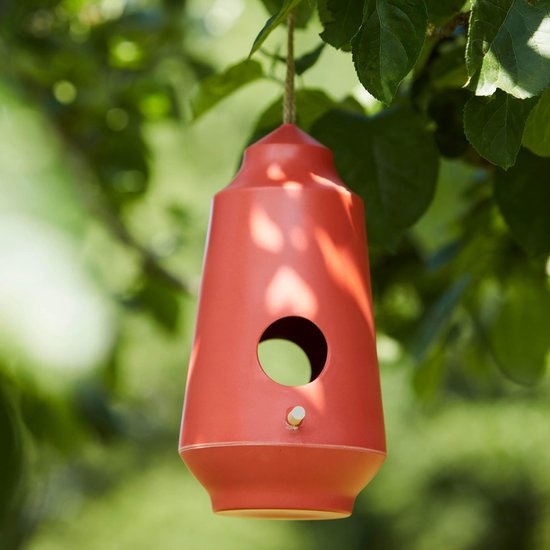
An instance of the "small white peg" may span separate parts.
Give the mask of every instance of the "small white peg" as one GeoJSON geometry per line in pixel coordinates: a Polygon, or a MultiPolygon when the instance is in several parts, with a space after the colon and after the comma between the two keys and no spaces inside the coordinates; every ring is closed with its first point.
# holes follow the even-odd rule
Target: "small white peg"
{"type": "Polygon", "coordinates": [[[294,427],[298,427],[302,422],[306,416],[306,412],[303,406],[294,406],[290,411],[287,416],[287,420],[288,424],[294,427]]]}

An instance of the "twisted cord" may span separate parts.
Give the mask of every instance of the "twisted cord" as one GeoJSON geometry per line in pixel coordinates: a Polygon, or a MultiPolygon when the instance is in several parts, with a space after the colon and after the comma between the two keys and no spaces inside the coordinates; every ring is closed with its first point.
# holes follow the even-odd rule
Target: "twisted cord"
{"type": "Polygon", "coordinates": [[[283,109],[283,122],[294,124],[296,108],[295,103],[295,92],[294,88],[295,74],[294,47],[294,38],[295,16],[294,10],[291,10],[288,15],[287,20],[288,33],[287,38],[287,59],[286,63],[287,67],[285,83],[283,109]]]}

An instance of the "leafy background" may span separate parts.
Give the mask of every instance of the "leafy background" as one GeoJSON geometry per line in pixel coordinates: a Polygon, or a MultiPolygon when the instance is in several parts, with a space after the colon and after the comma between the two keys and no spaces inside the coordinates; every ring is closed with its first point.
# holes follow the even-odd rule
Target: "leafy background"
{"type": "Polygon", "coordinates": [[[550,317],[548,281],[550,242],[550,2],[515,0],[442,1],[368,0],[269,1],[235,0],[4,0],[0,9],[0,548],[334,548],[550,549],[550,446],[548,360],[550,317]],[[358,500],[353,518],[336,522],[304,523],[244,521],[211,516],[207,497],[180,462],[175,452],[210,197],[232,178],[245,145],[280,124],[286,13],[297,9],[297,108],[299,125],[333,149],[343,180],[365,198],[389,451],[385,467],[358,500]]]}

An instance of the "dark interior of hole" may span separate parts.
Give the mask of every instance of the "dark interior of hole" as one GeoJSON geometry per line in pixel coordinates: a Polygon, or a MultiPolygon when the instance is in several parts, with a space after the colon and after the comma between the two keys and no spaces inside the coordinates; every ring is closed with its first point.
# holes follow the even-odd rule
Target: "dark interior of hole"
{"type": "Polygon", "coordinates": [[[321,372],[325,364],[328,352],[328,348],[326,340],[320,329],[312,322],[304,318],[296,316],[288,316],[280,319],[271,324],[264,332],[261,337],[260,342],[272,339],[282,339],[290,341],[302,348],[309,360],[311,368],[311,381],[315,380],[321,372]]]}

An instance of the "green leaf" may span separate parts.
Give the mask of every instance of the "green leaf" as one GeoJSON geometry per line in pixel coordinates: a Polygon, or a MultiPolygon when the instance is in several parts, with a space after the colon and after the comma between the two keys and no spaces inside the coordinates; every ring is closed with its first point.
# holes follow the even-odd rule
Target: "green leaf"
{"type": "Polygon", "coordinates": [[[319,58],[326,44],[322,43],[314,49],[301,56],[295,60],[295,72],[297,75],[301,75],[315,65],[319,58]]]}
{"type": "Polygon", "coordinates": [[[430,401],[436,396],[437,392],[442,386],[445,370],[446,355],[443,349],[438,349],[427,358],[423,360],[421,364],[417,365],[413,373],[412,384],[416,397],[423,401],[430,401]]]}
{"type": "Polygon", "coordinates": [[[473,4],[469,28],[469,33],[466,57],[470,79],[469,84],[476,94],[484,96],[493,94],[497,87],[518,98],[527,98],[537,95],[550,85],[550,0],[527,1],[523,0],[477,0],[473,4]]]}
{"type": "MultiPolygon", "coordinates": [[[[298,5],[296,9],[296,15],[295,26],[301,28],[306,27],[312,16],[315,9],[315,3],[311,0],[305,0],[298,5]]],[[[275,15],[281,10],[284,0],[261,0],[264,5],[270,14],[275,15]]]]}
{"type": "Polygon", "coordinates": [[[534,107],[535,99],[517,99],[499,90],[494,95],[487,97],[472,97],[466,104],[464,111],[464,129],[467,138],[479,154],[491,162],[507,169],[514,164],[519,150],[526,121],[530,111],[534,107]]]}
{"type": "Polygon", "coordinates": [[[550,324],[550,293],[544,279],[539,280],[532,277],[521,276],[511,279],[501,293],[501,302],[495,318],[487,331],[488,339],[496,362],[502,371],[514,381],[525,384],[534,384],[544,375],[546,356],[550,348],[550,341],[548,337],[550,324]]]}
{"type": "Polygon", "coordinates": [[[470,281],[470,277],[466,276],[462,276],[440,296],[436,302],[429,308],[422,321],[419,325],[418,330],[411,343],[411,351],[417,362],[421,363],[429,356],[433,343],[439,339],[443,332],[447,330],[451,317],[470,281]]]}
{"type": "Polygon", "coordinates": [[[253,55],[261,46],[275,28],[285,21],[290,11],[300,4],[301,0],[284,0],[279,11],[268,19],[254,41],[249,56],[253,55]]]}
{"type": "Polygon", "coordinates": [[[529,115],[524,131],[523,138],[523,145],[539,156],[550,157],[550,88],[543,94],[534,108],[529,115]]]}
{"type": "Polygon", "coordinates": [[[413,67],[423,47],[427,25],[427,14],[424,1],[398,0],[369,0],[365,11],[361,28],[352,41],[353,62],[360,82],[374,97],[387,104],[391,103],[401,82],[413,67]]]}
{"type": "Polygon", "coordinates": [[[460,12],[465,3],[465,0],[426,0],[426,4],[429,21],[436,26],[440,26],[445,24],[457,14],[460,12]]]}
{"type": "Polygon", "coordinates": [[[194,118],[198,118],[218,103],[243,86],[263,77],[263,72],[261,64],[254,60],[246,59],[230,67],[220,74],[215,74],[208,77],[202,81],[195,96],[192,101],[192,106],[194,118]]]}
{"type": "Polygon", "coordinates": [[[518,156],[515,166],[506,172],[498,171],[495,178],[495,198],[502,214],[516,240],[528,251],[533,254],[550,253],[550,217],[549,213],[550,197],[550,187],[548,178],[550,173],[550,159],[537,156],[523,149],[518,156]]]}
{"type": "Polygon", "coordinates": [[[345,182],[365,199],[365,203],[369,242],[390,249],[394,249],[405,230],[413,224],[428,207],[433,197],[437,177],[439,157],[433,139],[422,118],[408,106],[397,106],[371,117],[340,111],[330,111],[312,126],[312,134],[333,150],[337,167],[345,182]]]}
{"type": "Polygon", "coordinates": [[[356,35],[360,27],[364,8],[365,0],[318,0],[318,7],[319,16],[324,29],[320,36],[326,42],[338,49],[350,50],[352,38],[356,35]]]}

